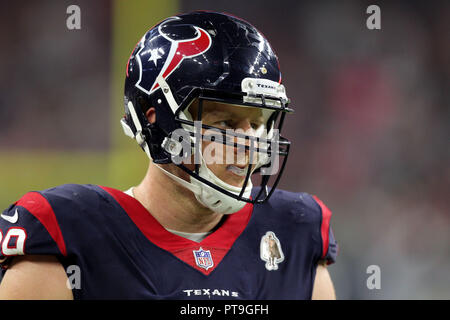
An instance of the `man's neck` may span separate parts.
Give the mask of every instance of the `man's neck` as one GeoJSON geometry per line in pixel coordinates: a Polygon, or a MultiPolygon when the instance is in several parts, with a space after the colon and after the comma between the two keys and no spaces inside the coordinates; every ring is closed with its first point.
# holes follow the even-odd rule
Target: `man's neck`
{"type": "MultiPolygon", "coordinates": [[[[133,189],[134,196],[162,226],[168,229],[184,232],[195,233],[212,231],[221,220],[224,214],[215,213],[198,203],[193,193],[180,185],[161,171],[155,164],[151,163],[144,179],[139,186],[133,189]]],[[[172,165],[165,165],[165,169],[170,170],[176,170],[175,174],[186,177],[186,174],[172,165]]]]}

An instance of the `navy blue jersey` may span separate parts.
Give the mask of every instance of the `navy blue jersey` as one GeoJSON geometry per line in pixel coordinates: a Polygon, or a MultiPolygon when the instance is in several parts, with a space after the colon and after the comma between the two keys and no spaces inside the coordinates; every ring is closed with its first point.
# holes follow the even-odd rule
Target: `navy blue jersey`
{"type": "Polygon", "coordinates": [[[171,233],[161,226],[137,200],[118,190],[92,185],[65,185],[39,192],[29,192],[3,212],[0,219],[1,257],[3,272],[7,269],[9,257],[17,255],[56,255],[70,276],[78,271],[79,281],[72,289],[74,299],[310,299],[317,265],[320,260],[326,260],[328,264],[334,262],[337,254],[337,246],[330,227],[331,212],[317,197],[304,193],[292,193],[277,189],[267,203],[253,206],[249,203],[239,212],[226,216],[220,226],[202,241],[198,243],[171,233]]]}

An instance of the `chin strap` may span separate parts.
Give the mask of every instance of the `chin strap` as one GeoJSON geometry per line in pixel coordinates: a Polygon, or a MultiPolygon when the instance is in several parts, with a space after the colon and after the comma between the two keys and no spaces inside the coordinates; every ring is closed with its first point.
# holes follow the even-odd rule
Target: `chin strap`
{"type": "MultiPolygon", "coordinates": [[[[199,203],[215,212],[223,214],[231,214],[237,212],[245,206],[246,202],[237,200],[230,197],[217,190],[206,185],[192,176],[190,178],[190,182],[186,181],[179,177],[171,173],[157,164],[154,164],[163,172],[172,179],[184,187],[193,192],[199,203]]],[[[217,178],[206,166],[205,164],[202,164],[200,171],[207,172],[208,177],[203,177],[217,184],[223,188],[238,195],[241,189],[230,185],[217,178]]],[[[250,197],[252,186],[250,182],[245,191],[244,196],[250,197]]]]}
{"type": "Polygon", "coordinates": [[[194,193],[194,194],[199,195],[202,193],[201,188],[201,187],[197,185],[193,185],[193,184],[171,173],[167,170],[161,167],[160,165],[156,164],[155,165],[155,166],[168,176],[184,187],[188,189],[194,193]]]}

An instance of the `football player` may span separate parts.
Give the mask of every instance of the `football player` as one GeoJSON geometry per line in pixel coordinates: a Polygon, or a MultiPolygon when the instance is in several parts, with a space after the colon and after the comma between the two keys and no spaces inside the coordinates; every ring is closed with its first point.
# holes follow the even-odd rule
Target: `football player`
{"type": "Polygon", "coordinates": [[[0,219],[1,262],[4,274],[0,287],[0,299],[312,299],[335,299],[335,292],[326,266],[336,260],[337,245],[330,227],[331,212],[317,197],[304,193],[294,193],[276,189],[289,153],[290,142],[279,134],[286,114],[292,112],[282,80],[277,57],[265,37],[248,22],[227,14],[197,11],[168,18],[149,30],[136,45],[127,63],[124,96],[125,115],[121,121],[124,132],[136,141],[150,159],[148,170],[140,184],[125,191],[94,185],[64,185],[37,192],[29,192],[2,213],[0,219]]]}

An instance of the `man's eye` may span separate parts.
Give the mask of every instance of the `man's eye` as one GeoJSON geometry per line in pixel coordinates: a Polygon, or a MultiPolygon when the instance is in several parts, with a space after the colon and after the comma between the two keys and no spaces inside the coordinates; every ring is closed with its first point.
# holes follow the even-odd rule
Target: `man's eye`
{"type": "Polygon", "coordinates": [[[252,129],[256,130],[260,128],[260,127],[264,125],[263,123],[251,123],[252,129]]]}

